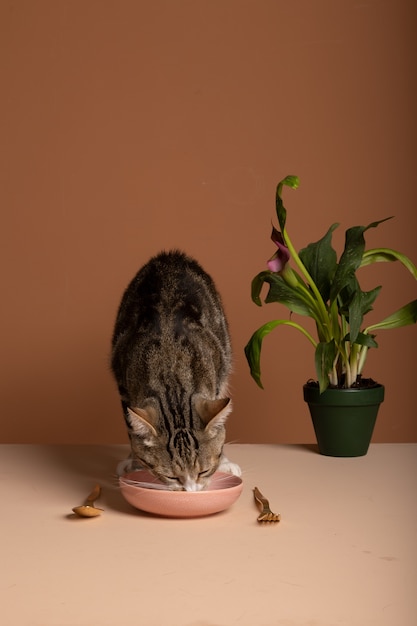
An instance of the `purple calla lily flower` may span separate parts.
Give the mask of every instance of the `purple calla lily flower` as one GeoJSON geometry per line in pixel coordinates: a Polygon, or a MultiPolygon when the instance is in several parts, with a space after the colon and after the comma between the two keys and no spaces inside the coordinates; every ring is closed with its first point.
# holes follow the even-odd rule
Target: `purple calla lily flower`
{"type": "Polygon", "coordinates": [[[290,254],[288,249],[285,245],[281,232],[280,232],[273,227],[271,238],[273,242],[277,245],[278,249],[276,253],[268,260],[267,265],[269,270],[273,272],[281,272],[285,267],[290,258],[290,254]]]}

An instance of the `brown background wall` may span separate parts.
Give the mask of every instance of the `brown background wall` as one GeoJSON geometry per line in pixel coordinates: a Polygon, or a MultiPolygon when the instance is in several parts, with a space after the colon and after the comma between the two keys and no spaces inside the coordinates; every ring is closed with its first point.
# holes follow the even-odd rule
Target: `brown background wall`
{"type": "MultiPolygon", "coordinates": [[[[162,248],[179,247],[196,256],[214,278],[222,293],[232,332],[236,360],[232,386],[235,409],[229,423],[228,439],[241,442],[311,442],[314,436],[301,395],[301,384],[313,374],[313,353],[307,341],[290,328],[280,330],[266,340],[263,357],[264,391],[259,390],[249,375],[242,348],[260,323],[286,314],[277,304],[258,309],[250,300],[250,281],[275,251],[269,239],[276,182],[290,172],[302,178],[298,192],[287,190],[288,229],[297,248],[322,236],[332,221],[342,222],[334,244],[341,243],[345,228],[395,214],[396,218],[368,235],[369,244],[396,247],[417,261],[415,232],[417,11],[415,0],[296,0],[0,0],[1,96],[1,272],[1,440],[7,442],[125,442],[126,437],[115,387],[109,372],[109,344],[115,313],[123,290],[140,265],[162,248]]],[[[379,334],[380,349],[370,354],[366,373],[389,385],[375,433],[374,441],[417,441],[414,401],[417,329],[412,327],[379,334]]],[[[364,288],[384,283],[374,322],[416,296],[416,283],[399,267],[381,265],[363,270],[364,288]]]]}

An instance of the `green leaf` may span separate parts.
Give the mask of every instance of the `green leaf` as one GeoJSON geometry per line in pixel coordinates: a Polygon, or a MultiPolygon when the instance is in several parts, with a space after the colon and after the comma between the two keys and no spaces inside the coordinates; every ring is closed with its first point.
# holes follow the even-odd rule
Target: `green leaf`
{"type": "Polygon", "coordinates": [[[368,292],[363,292],[355,275],[351,282],[344,287],[339,294],[338,299],[338,306],[340,313],[344,315],[347,319],[349,316],[349,308],[356,293],[360,293],[360,300],[362,304],[361,309],[362,314],[364,315],[372,309],[372,305],[379,293],[381,286],[375,288],[368,292]]]}
{"type": "MultiPolygon", "coordinates": [[[[360,332],[357,337],[354,343],[364,346],[368,347],[377,348],[378,346],[377,342],[374,340],[375,335],[368,334],[361,332],[360,332]]],[[[346,341],[350,341],[350,336],[349,334],[345,337],[346,341]]]]}
{"type": "Polygon", "coordinates": [[[282,190],[284,185],[291,187],[292,189],[296,189],[299,185],[299,178],[294,175],[288,175],[282,180],[278,183],[276,191],[276,209],[278,221],[282,232],[284,231],[286,222],[286,210],[283,204],[282,197],[282,190]]]}
{"type": "Polygon", "coordinates": [[[370,330],[380,330],[396,328],[413,324],[417,322],[417,300],[414,300],[401,308],[380,322],[367,327],[366,332],[370,330]]]}
{"type": "Polygon", "coordinates": [[[297,273],[293,271],[292,275],[295,279],[294,287],[287,284],[280,274],[266,270],[261,272],[252,280],[251,289],[251,298],[258,306],[262,306],[260,295],[265,282],[269,284],[269,289],[264,303],[281,303],[292,311],[301,315],[310,316],[317,320],[317,313],[311,305],[312,298],[308,292],[304,299],[301,287],[306,291],[305,285],[297,273]]]}
{"type": "Polygon", "coordinates": [[[321,393],[329,386],[329,373],[333,370],[333,365],[337,352],[337,348],[334,340],[327,342],[320,342],[317,346],[315,352],[315,361],[316,373],[319,381],[320,393],[321,393]]]}
{"type": "Polygon", "coordinates": [[[260,359],[262,344],[264,337],[270,333],[275,327],[284,322],[281,320],[274,320],[263,325],[253,334],[244,350],[250,369],[251,374],[259,387],[264,388],[261,382],[260,359]]]}
{"type": "Polygon", "coordinates": [[[300,331],[312,344],[316,348],[317,344],[311,335],[303,327],[296,323],[289,320],[274,320],[263,325],[253,334],[244,350],[250,369],[251,375],[259,386],[259,387],[263,388],[261,381],[260,360],[263,339],[267,335],[276,327],[280,325],[290,326],[300,331]]]}
{"type": "Polygon", "coordinates": [[[413,262],[405,255],[395,250],[387,248],[376,248],[364,252],[360,267],[363,267],[372,263],[379,262],[390,262],[399,261],[414,277],[417,281],[417,269],[413,262]]]}
{"type": "Polygon", "coordinates": [[[264,280],[265,274],[267,274],[267,271],[263,271],[258,274],[252,281],[251,288],[251,297],[254,303],[259,306],[263,306],[260,298],[260,294],[265,281],[264,280]]]}
{"type": "Polygon", "coordinates": [[[348,229],[345,234],[345,246],[338,265],[334,278],[330,294],[330,300],[333,301],[345,286],[351,284],[356,272],[361,263],[365,248],[365,243],[364,234],[369,228],[373,228],[377,226],[381,223],[392,218],[387,218],[372,223],[367,226],[357,226],[348,229]]]}
{"type": "Polygon", "coordinates": [[[291,310],[291,311],[301,315],[310,316],[315,319],[317,317],[316,313],[302,296],[298,287],[294,288],[288,285],[279,274],[271,272],[265,272],[263,278],[264,281],[269,283],[270,287],[266,298],[265,303],[279,302],[291,310]]]}
{"type": "Polygon", "coordinates": [[[337,268],[337,255],[331,244],[333,231],[339,226],[336,222],[329,229],[325,235],[318,241],[310,244],[299,252],[299,256],[304,265],[315,283],[322,297],[324,302],[328,301],[330,293],[331,283],[337,268]]]}
{"type": "Polygon", "coordinates": [[[381,289],[381,285],[367,292],[362,291],[356,278],[353,279],[352,285],[345,286],[340,295],[340,312],[345,315],[349,323],[350,329],[350,340],[352,343],[356,342],[363,320],[364,315],[372,310],[372,306],[381,289]]]}

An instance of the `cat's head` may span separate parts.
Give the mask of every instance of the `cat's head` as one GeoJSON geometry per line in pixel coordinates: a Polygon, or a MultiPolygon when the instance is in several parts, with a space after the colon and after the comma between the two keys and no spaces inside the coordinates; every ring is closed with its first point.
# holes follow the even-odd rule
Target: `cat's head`
{"type": "Polygon", "coordinates": [[[212,475],[218,467],[221,459],[225,435],[225,421],[231,410],[231,402],[229,398],[210,400],[198,397],[192,401],[193,424],[200,424],[191,430],[186,428],[165,427],[155,405],[151,403],[142,408],[128,408],[126,416],[129,426],[133,462],[148,469],[171,490],[198,491],[204,489],[212,475]]]}

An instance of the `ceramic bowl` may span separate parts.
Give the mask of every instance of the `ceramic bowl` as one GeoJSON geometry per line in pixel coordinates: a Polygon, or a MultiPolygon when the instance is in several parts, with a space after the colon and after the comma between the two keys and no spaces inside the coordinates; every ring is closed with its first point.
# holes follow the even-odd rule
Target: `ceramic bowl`
{"type": "Polygon", "coordinates": [[[163,484],[157,481],[153,475],[146,470],[137,470],[120,477],[119,482],[122,494],[129,503],[140,510],[166,517],[196,517],[210,515],[224,510],[231,506],[239,497],[243,486],[241,478],[227,473],[217,472],[213,475],[207,487],[202,491],[191,492],[187,491],[170,491],[165,489],[163,484]],[[153,485],[148,488],[147,483],[153,485]],[[138,485],[133,483],[143,483],[138,485]]]}

